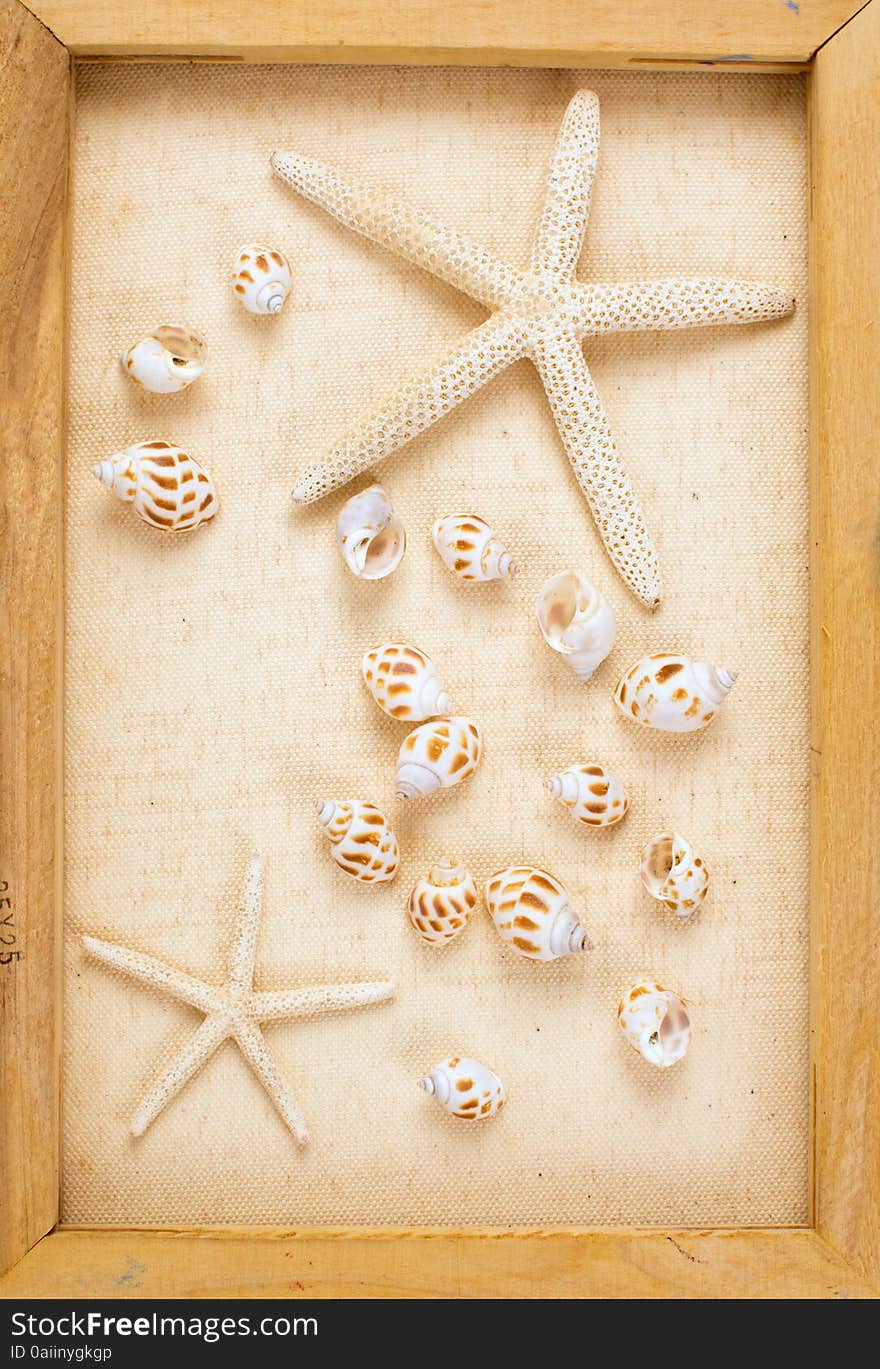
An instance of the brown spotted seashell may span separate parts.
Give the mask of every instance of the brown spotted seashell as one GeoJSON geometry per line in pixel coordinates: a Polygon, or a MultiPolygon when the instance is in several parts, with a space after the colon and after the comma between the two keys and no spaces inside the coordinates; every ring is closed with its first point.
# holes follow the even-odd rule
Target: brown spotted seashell
{"type": "Polygon", "coordinates": [[[472,774],[480,760],[482,752],[482,740],[476,724],[468,718],[459,715],[422,723],[406,737],[399,751],[397,770],[397,797],[402,799],[424,797],[438,790],[453,787],[472,774]]]}
{"type": "Polygon", "coordinates": [[[433,524],[432,534],[435,548],[447,567],[464,580],[472,582],[486,582],[514,576],[518,572],[509,552],[488,524],[477,515],[451,515],[439,519],[433,524]]]}
{"type": "Polygon", "coordinates": [[[160,325],[121,355],[120,361],[124,372],[130,379],[153,394],[172,394],[181,392],[201,376],[205,368],[207,349],[204,340],[188,327],[181,325],[160,325]]]}
{"type": "Polygon", "coordinates": [[[662,1068],[670,1067],[683,1058],[689,1048],[691,1024],[686,1004],[678,994],[665,989],[650,978],[643,978],[629,988],[624,995],[618,1009],[618,1022],[629,1044],[649,1063],[662,1068]]]}
{"type": "Polygon", "coordinates": [[[484,1120],[496,1115],[505,1103],[505,1091],[502,1081],[492,1070],[473,1058],[453,1056],[437,1065],[419,1081],[420,1086],[453,1116],[468,1120],[484,1120]]]}
{"type": "Polygon", "coordinates": [[[686,733],[702,729],[712,722],[735,681],[736,673],[680,654],[658,653],[641,659],[628,669],[618,682],[615,692],[615,702],[624,716],[644,727],[675,733],[686,733]]]}
{"type": "Polygon", "coordinates": [[[379,707],[389,716],[399,721],[418,722],[454,711],[452,702],[440,684],[435,666],[419,648],[403,643],[389,642],[365,652],[362,663],[362,673],[366,686],[379,707]]]}
{"type": "Polygon", "coordinates": [[[424,940],[433,946],[445,945],[463,931],[477,902],[477,890],[472,874],[465,868],[456,866],[451,860],[443,859],[433,866],[427,875],[418,880],[411,893],[408,904],[408,913],[411,924],[424,940]]]}
{"type": "Polygon", "coordinates": [[[259,315],[273,315],[279,313],[290,291],[292,276],[290,265],[285,255],[277,249],[260,244],[245,244],[238,251],[232,280],[234,292],[248,313],[259,315]]]}
{"type": "Polygon", "coordinates": [[[218,510],[218,501],[211,478],[195,459],[171,442],[150,440],[136,444],[117,454],[94,465],[93,472],[97,479],[121,500],[132,503],[136,514],[152,527],[171,530],[189,530],[212,518],[218,510]]]}
{"type": "Polygon", "coordinates": [[[619,823],[628,812],[629,800],[617,779],[599,763],[592,762],[568,767],[550,778],[546,783],[547,788],[568,810],[573,819],[585,826],[596,827],[608,827],[619,823]]]}
{"type": "Polygon", "coordinates": [[[371,803],[359,800],[336,801],[329,799],[318,801],[316,807],[322,828],[331,845],[331,857],[345,873],[363,882],[385,883],[394,879],[398,871],[400,856],[397,838],[381,810],[371,803]]]}
{"type": "Polygon", "coordinates": [[[653,838],[644,848],[640,868],[641,879],[648,893],[684,919],[688,919],[702,905],[708,889],[709,872],[702,858],[685,838],[676,833],[661,833],[653,838]]]}
{"type": "Polygon", "coordinates": [[[586,930],[573,913],[567,892],[555,877],[538,867],[524,865],[508,867],[493,874],[485,886],[486,904],[500,937],[522,955],[533,960],[546,961],[591,950],[592,946],[586,930]]]}

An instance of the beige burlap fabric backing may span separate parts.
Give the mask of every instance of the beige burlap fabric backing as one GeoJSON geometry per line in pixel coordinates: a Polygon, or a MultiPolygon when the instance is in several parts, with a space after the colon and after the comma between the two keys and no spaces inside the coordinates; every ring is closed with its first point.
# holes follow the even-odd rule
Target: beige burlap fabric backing
{"type": "Polygon", "coordinates": [[[807,1218],[808,585],[805,91],[801,77],[102,64],[79,71],[76,146],[67,543],[65,1221],[130,1223],[793,1224],[807,1218]],[[383,584],[357,583],[337,555],[333,527],[344,493],[299,512],[288,501],[294,473],[332,443],[358,414],[483,316],[476,304],[337,226],[268,175],[272,148],[303,150],[385,183],[518,264],[526,260],[556,129],[571,93],[587,83],[601,96],[603,146],[581,273],[596,278],[739,273],[794,288],[799,307],[792,319],[750,328],[603,338],[585,350],[659,549],[667,595],[652,618],[615,578],[569,470],[535,372],[523,362],[381,469],[410,534],[403,566],[383,584]],[[266,856],[266,908],[258,954],[258,987],[392,975],[399,1001],[347,1016],[268,1027],[267,1039],[312,1127],[310,1148],[298,1151],[236,1049],[228,1044],[141,1140],[127,1134],[139,1095],[199,1021],[196,1014],[84,960],[77,937],[88,929],[221,980],[237,894],[251,847],[266,856]],[[417,942],[402,909],[414,878],[446,852],[471,866],[480,883],[498,866],[528,858],[566,883],[597,947],[591,956],[536,966],[503,950],[485,914],[440,954],[417,942]],[[414,640],[433,656],[459,707],[481,722],[486,745],[483,768],[460,790],[399,812],[393,801],[394,758],[403,730],[379,713],[358,677],[362,650],[393,636],[414,640]],[[221,498],[219,518],[192,536],[164,536],[144,526],[92,479],[91,462],[149,436],[176,439],[208,464],[221,498]],[[610,698],[619,667],[660,648],[685,649],[743,671],[718,725],[689,740],[643,734],[618,716],[610,698]],[[614,601],[619,645],[587,687],[545,648],[531,617],[537,587],[565,565],[581,566],[614,601]],[[313,817],[314,798],[366,796],[394,811],[404,857],[396,884],[360,889],[335,870],[313,817]],[[691,1001],[695,1036],[685,1063],[655,1072],[626,1047],[614,1021],[621,988],[647,969],[691,1001]],[[180,398],[150,398],[124,380],[116,355],[151,324],[184,319],[205,333],[212,351],[206,377],[180,398]],[[698,845],[715,874],[707,905],[691,927],[656,909],[638,883],[638,851],[648,836],[673,826],[698,845]],[[524,570],[516,583],[471,587],[456,582],[430,547],[432,519],[472,508],[498,527],[524,570]],[[502,1074],[510,1100],[501,1118],[481,1126],[454,1122],[414,1086],[419,1074],[450,1052],[475,1054],[502,1074]],[[632,796],[627,821],[606,835],[580,832],[541,785],[557,767],[594,757],[612,767],[632,796]],[[295,292],[280,318],[252,319],[227,285],[236,247],[249,238],[279,244],[295,265],[295,292]]]}

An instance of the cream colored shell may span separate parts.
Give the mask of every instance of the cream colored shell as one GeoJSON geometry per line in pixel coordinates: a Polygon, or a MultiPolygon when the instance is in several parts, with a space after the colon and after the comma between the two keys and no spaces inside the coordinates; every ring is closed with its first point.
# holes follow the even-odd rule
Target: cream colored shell
{"type": "Polygon", "coordinates": [[[122,354],[120,360],[124,372],[129,378],[149,391],[158,394],[175,394],[185,389],[201,376],[205,368],[207,349],[205,342],[190,329],[182,325],[163,325],[158,327],[122,354]]]}
{"type": "Polygon", "coordinates": [[[547,961],[591,950],[592,946],[586,930],[573,913],[567,892],[555,877],[538,867],[525,865],[507,867],[490,876],[485,887],[486,904],[500,937],[521,955],[534,960],[547,961]]]}
{"type": "Polygon", "coordinates": [[[384,814],[372,803],[358,800],[336,801],[329,799],[318,801],[316,807],[322,828],[331,845],[331,857],[345,873],[363,882],[384,883],[394,879],[398,871],[400,856],[397,838],[384,814]]]}
{"type": "Polygon", "coordinates": [[[131,502],[137,515],[152,527],[171,530],[189,530],[214,517],[219,506],[211,478],[195,459],[172,443],[161,440],[149,440],[134,445],[119,453],[94,465],[93,472],[98,480],[124,502],[131,502]]]}
{"type": "Polygon", "coordinates": [[[439,519],[433,524],[432,534],[435,548],[446,566],[466,582],[486,582],[514,576],[518,570],[509,552],[488,524],[476,515],[451,515],[439,519]]]}
{"type": "Polygon", "coordinates": [[[544,584],[538,596],[535,610],[538,623],[545,640],[551,649],[563,656],[569,666],[580,679],[588,680],[613,648],[616,632],[615,616],[607,600],[579,571],[567,570],[557,574],[544,584]]]}
{"type": "Polygon", "coordinates": [[[701,905],[706,895],[709,879],[709,872],[702,858],[685,838],[676,833],[663,833],[656,836],[644,847],[640,868],[641,879],[648,893],[684,919],[689,918],[701,905]]]}
{"type": "Polygon", "coordinates": [[[424,797],[438,790],[454,787],[472,774],[480,760],[482,752],[481,735],[475,723],[465,716],[451,717],[425,722],[408,734],[399,751],[396,778],[398,799],[424,797]]]}
{"type": "Polygon", "coordinates": [[[570,766],[550,778],[545,784],[549,792],[565,806],[573,819],[583,825],[593,827],[609,827],[620,822],[628,812],[629,800],[618,780],[598,762],[570,766]]]}
{"type": "Polygon", "coordinates": [[[505,1093],[502,1081],[492,1070],[473,1058],[453,1056],[437,1065],[419,1081],[420,1087],[436,1099],[447,1112],[454,1116],[468,1120],[484,1120],[497,1114],[504,1105],[505,1093]]]}
{"type": "Polygon", "coordinates": [[[452,701],[441,685],[434,665],[424,652],[414,646],[403,643],[390,642],[366,651],[362,661],[362,675],[367,688],[378,706],[389,716],[399,721],[418,722],[453,712],[452,701]]]}
{"type": "Polygon", "coordinates": [[[641,659],[628,669],[618,682],[615,692],[615,702],[624,716],[644,727],[675,733],[686,733],[702,729],[711,722],[733,685],[736,675],[726,669],[679,654],[659,653],[641,659]]]}
{"type": "Polygon", "coordinates": [[[340,551],[350,570],[359,578],[370,580],[382,579],[393,572],[400,563],[406,549],[406,536],[402,523],[394,512],[388,493],[381,485],[374,484],[348,500],[341,511],[337,523],[337,540],[340,551]]]}
{"type": "Polygon", "coordinates": [[[410,923],[423,939],[433,946],[445,945],[462,932],[469,921],[477,901],[477,892],[475,882],[470,871],[447,859],[442,859],[424,876],[418,880],[411,893],[407,907],[410,923]]]}
{"type": "Polygon", "coordinates": [[[619,1024],[628,1042],[648,1062],[659,1067],[669,1067],[681,1059],[687,1052],[690,1042],[690,1020],[685,1001],[677,994],[665,989],[650,978],[643,978],[629,988],[624,995],[618,1009],[619,1024]]]}
{"type": "Polygon", "coordinates": [[[237,297],[248,312],[257,315],[273,315],[280,312],[291,288],[292,276],[290,265],[285,255],[277,249],[260,244],[244,244],[237,254],[232,283],[237,297]]]}

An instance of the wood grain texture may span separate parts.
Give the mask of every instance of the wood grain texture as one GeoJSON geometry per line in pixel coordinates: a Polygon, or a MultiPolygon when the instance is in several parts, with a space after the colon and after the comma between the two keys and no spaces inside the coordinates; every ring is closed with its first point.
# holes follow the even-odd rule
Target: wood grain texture
{"type": "Polygon", "coordinates": [[[281,1233],[266,1229],[253,1231],[173,1232],[60,1229],[45,1239],[0,1282],[0,1297],[101,1297],[322,1298],[718,1298],[871,1298],[875,1291],[811,1231],[794,1229],[699,1232],[423,1232],[321,1232],[281,1233]]]}
{"type": "Polygon", "coordinates": [[[813,993],[815,1108],[815,1208],[817,1229],[873,1281],[880,1281],[880,1039],[874,1018],[880,990],[877,907],[880,866],[878,795],[880,784],[880,402],[877,378],[880,367],[880,172],[877,155],[880,138],[880,4],[873,3],[818,55],[811,83],[811,191],[813,511],[815,555],[813,631],[814,692],[813,993]]]}
{"type": "Polygon", "coordinates": [[[77,55],[165,55],[230,56],[249,61],[452,63],[482,65],[619,66],[637,59],[733,60],[740,66],[764,61],[803,62],[861,7],[857,0],[799,0],[799,4],[746,0],[733,7],[713,5],[704,0],[681,0],[673,5],[656,0],[552,0],[537,6],[530,0],[494,0],[477,6],[469,0],[388,0],[325,0],[320,4],[292,4],[287,0],[264,0],[245,6],[238,0],[152,0],[149,5],[120,5],[117,0],[29,0],[29,8],[77,55]]]}
{"type": "Polygon", "coordinates": [[[57,941],[60,919],[59,880],[61,649],[60,612],[62,561],[60,460],[62,435],[69,57],[64,48],[15,0],[0,0],[0,305],[0,769],[0,1136],[0,1270],[22,1255],[56,1221],[58,1197],[58,1051],[60,1035],[57,941]]]}

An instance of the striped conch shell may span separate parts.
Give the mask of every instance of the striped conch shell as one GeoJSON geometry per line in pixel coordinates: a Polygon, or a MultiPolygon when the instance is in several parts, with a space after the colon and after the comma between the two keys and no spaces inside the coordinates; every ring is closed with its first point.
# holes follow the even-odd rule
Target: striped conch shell
{"type": "Polygon", "coordinates": [[[686,733],[702,729],[712,721],[735,681],[736,674],[726,669],[679,654],[659,653],[641,659],[628,669],[617,683],[615,701],[623,715],[644,727],[675,733],[686,733]]]}
{"type": "Polygon", "coordinates": [[[619,823],[628,812],[629,800],[618,780],[598,762],[570,766],[553,776],[545,783],[548,791],[567,808],[573,819],[584,825],[594,827],[608,827],[619,823]]]}
{"type": "Polygon", "coordinates": [[[185,389],[201,376],[205,368],[207,350],[205,342],[189,328],[181,325],[161,325],[121,354],[120,360],[124,373],[147,390],[159,394],[174,394],[185,389]]]}
{"type": "Polygon", "coordinates": [[[505,1091],[502,1081],[492,1070],[473,1058],[453,1056],[437,1065],[419,1081],[419,1086],[436,1099],[446,1111],[456,1117],[472,1120],[488,1119],[498,1113],[505,1103],[505,1091]]]}
{"type": "Polygon", "coordinates": [[[586,930],[573,913],[567,892],[554,876],[536,866],[510,866],[493,874],[485,886],[486,904],[500,937],[522,955],[533,960],[548,961],[591,950],[592,946],[586,930]]]}
{"type": "Polygon", "coordinates": [[[395,514],[387,491],[380,485],[374,484],[348,500],[341,511],[337,523],[337,540],[341,554],[349,568],[358,578],[369,580],[382,579],[394,571],[403,557],[406,546],[406,535],[401,521],[395,514]]]}
{"type": "Polygon", "coordinates": [[[702,859],[685,838],[676,833],[663,833],[656,836],[644,847],[640,868],[641,879],[648,893],[684,919],[689,918],[701,905],[706,895],[709,879],[709,872],[702,859]]]}
{"type": "Polygon", "coordinates": [[[424,876],[418,880],[411,893],[408,904],[408,915],[413,928],[432,946],[446,945],[466,927],[477,901],[477,889],[471,872],[448,859],[442,859],[424,876]]]}
{"type": "Polygon", "coordinates": [[[583,680],[588,680],[613,648],[616,632],[615,616],[607,600],[579,571],[567,570],[554,575],[542,588],[536,601],[536,615],[539,626],[547,644],[564,658],[576,675],[583,680]]]}
{"type": "Polygon", "coordinates": [[[285,255],[277,249],[260,244],[245,244],[238,250],[232,281],[234,291],[244,307],[250,314],[267,315],[279,313],[290,291],[292,276],[290,265],[285,255]]]}
{"type": "Polygon", "coordinates": [[[424,797],[438,790],[454,787],[472,774],[480,760],[482,752],[482,738],[476,725],[469,717],[451,716],[446,718],[426,722],[410,732],[400,747],[396,773],[397,797],[401,799],[424,797]]]}
{"type": "Polygon", "coordinates": [[[209,476],[196,460],[171,442],[151,440],[138,443],[119,453],[94,465],[93,472],[97,479],[121,500],[132,503],[136,514],[152,527],[173,530],[189,530],[212,518],[219,508],[215,489],[209,476]]]}
{"type": "Polygon", "coordinates": [[[509,552],[488,524],[476,515],[451,515],[439,519],[433,524],[432,534],[435,548],[446,566],[465,581],[485,582],[514,576],[518,572],[509,552]]]}
{"type": "Polygon", "coordinates": [[[453,712],[453,704],[440,684],[435,667],[426,654],[416,647],[402,643],[390,642],[366,651],[362,661],[362,674],[368,690],[379,707],[389,716],[399,721],[418,722],[453,712]]]}
{"type": "Polygon", "coordinates": [[[628,989],[619,1005],[618,1012],[619,1024],[629,1044],[640,1053],[645,1060],[658,1067],[670,1067],[686,1055],[690,1040],[690,1020],[685,1002],[679,995],[664,988],[649,978],[644,978],[628,989]]]}
{"type": "Polygon", "coordinates": [[[337,801],[327,799],[317,801],[316,808],[325,835],[331,843],[331,857],[344,872],[361,881],[379,883],[391,882],[397,874],[400,857],[398,841],[385,816],[378,807],[369,802],[357,800],[337,801]]]}

